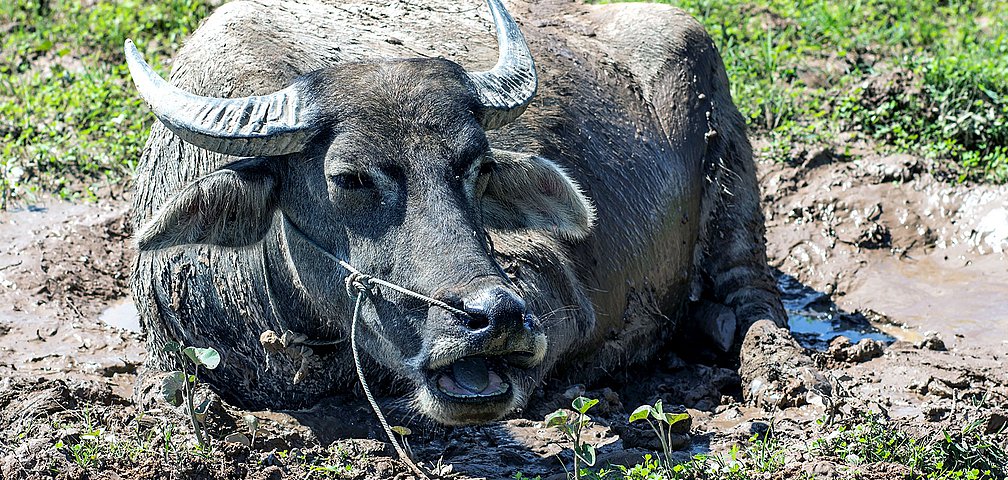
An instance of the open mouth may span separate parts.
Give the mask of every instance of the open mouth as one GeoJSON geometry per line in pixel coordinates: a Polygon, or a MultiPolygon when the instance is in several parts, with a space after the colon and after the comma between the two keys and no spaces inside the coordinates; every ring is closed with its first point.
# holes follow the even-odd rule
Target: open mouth
{"type": "Polygon", "coordinates": [[[508,396],[513,388],[502,373],[507,367],[503,362],[485,357],[475,356],[461,359],[435,372],[433,379],[434,384],[439,392],[453,401],[482,402],[495,400],[508,396]]]}

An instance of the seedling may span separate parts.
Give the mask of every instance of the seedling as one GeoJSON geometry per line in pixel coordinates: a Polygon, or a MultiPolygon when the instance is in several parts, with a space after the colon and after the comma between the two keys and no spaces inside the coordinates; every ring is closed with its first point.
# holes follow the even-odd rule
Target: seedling
{"type": "MultiPolygon", "coordinates": [[[[590,423],[591,419],[586,412],[600,401],[580,396],[572,400],[573,415],[568,414],[566,410],[560,409],[546,416],[544,421],[546,426],[558,428],[566,439],[572,442],[573,454],[573,478],[580,480],[581,476],[581,464],[587,467],[595,466],[596,458],[595,446],[588,443],[583,443],[581,439],[584,428],[590,423]]],[[[562,461],[566,471],[566,466],[562,461]]]]}
{"type": "Polygon", "coordinates": [[[635,409],[629,418],[630,423],[642,420],[645,420],[660,440],[667,467],[671,467],[672,439],[672,427],[680,422],[689,420],[690,417],[688,413],[669,413],[663,411],[662,401],[659,398],[654,405],[643,405],[635,409]]]}
{"type": "Polygon", "coordinates": [[[254,444],[259,428],[259,420],[255,415],[249,414],[243,415],[243,420],[248,430],[248,434],[237,432],[230,434],[225,437],[225,442],[240,444],[250,448],[254,444]]]}
{"type": "Polygon", "coordinates": [[[169,372],[162,384],[162,395],[167,402],[176,407],[181,406],[185,402],[186,410],[190,417],[197,441],[202,450],[209,448],[205,430],[205,418],[209,405],[209,399],[205,400],[197,407],[194,403],[195,392],[198,382],[199,370],[201,366],[211,370],[215,369],[220,364],[220,354],[212,348],[183,347],[175,342],[168,342],[164,347],[164,351],[177,356],[181,370],[169,372]],[[186,369],[187,364],[192,364],[192,374],[186,369]]]}
{"type": "Polygon", "coordinates": [[[412,435],[412,431],[408,428],[404,426],[400,426],[396,425],[391,427],[391,430],[396,434],[400,436],[404,447],[409,457],[413,460],[414,455],[408,441],[408,436],[412,435]]]}

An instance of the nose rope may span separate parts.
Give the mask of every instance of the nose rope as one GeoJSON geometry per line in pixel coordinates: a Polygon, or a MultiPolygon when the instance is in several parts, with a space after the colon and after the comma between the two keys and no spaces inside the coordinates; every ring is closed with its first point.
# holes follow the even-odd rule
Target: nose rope
{"type": "MultiPolygon", "coordinates": [[[[364,375],[357,342],[357,327],[361,314],[361,308],[366,298],[375,296],[377,287],[385,287],[453,313],[468,318],[469,314],[444,302],[359,271],[347,262],[339,258],[317,243],[289,220],[286,215],[282,215],[286,225],[299,235],[306,242],[328,258],[336,262],[350,273],[344,279],[346,291],[349,297],[355,299],[351,327],[351,349],[357,375],[367,399],[401,461],[405,463],[420,477],[426,479],[430,478],[419,466],[414,463],[396,437],[390,425],[373,395],[364,375]]],[[[304,338],[296,343],[304,345],[333,345],[341,342],[329,340],[311,340],[304,338]]],[[[305,368],[305,363],[303,358],[299,375],[305,368]]],[[[261,338],[270,333],[275,337],[275,332],[266,331],[261,338]]]]}
{"type": "Polygon", "coordinates": [[[452,306],[442,301],[368,274],[363,273],[344,260],[331,253],[312,239],[283,214],[284,222],[305,241],[325,256],[339,265],[349,272],[345,279],[347,293],[352,298],[356,292],[363,291],[374,295],[374,286],[386,287],[402,294],[435,306],[462,317],[471,318],[470,314],[458,308],[452,306]]]}
{"type": "MultiPolygon", "coordinates": [[[[357,375],[366,397],[399,457],[403,462],[408,464],[414,472],[422,478],[429,479],[428,475],[416,465],[400,444],[374,397],[364,376],[356,339],[357,326],[360,315],[360,308],[365,298],[367,286],[361,283],[354,286],[357,290],[351,328],[351,346],[357,375]]],[[[348,275],[347,286],[351,285],[348,275]]]]}

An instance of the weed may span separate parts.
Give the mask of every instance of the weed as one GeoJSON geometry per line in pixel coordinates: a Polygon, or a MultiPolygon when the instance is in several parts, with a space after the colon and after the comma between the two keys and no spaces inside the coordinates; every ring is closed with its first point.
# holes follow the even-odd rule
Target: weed
{"type": "Polygon", "coordinates": [[[894,427],[886,417],[877,413],[868,413],[849,427],[840,426],[837,431],[813,443],[812,450],[818,455],[838,458],[852,465],[862,465],[871,463],[888,462],[905,465],[914,471],[933,479],[951,479],[962,478],[985,479],[1005,478],[1008,453],[999,445],[977,431],[979,423],[968,424],[962,431],[953,433],[944,432],[939,440],[931,440],[914,437],[894,427]]]}
{"type": "MultiPolygon", "coordinates": [[[[569,414],[566,410],[560,409],[546,416],[544,422],[546,427],[553,427],[558,429],[568,441],[572,442],[573,464],[572,470],[567,474],[579,480],[582,476],[581,464],[588,467],[594,466],[596,459],[595,447],[589,443],[582,441],[582,434],[585,427],[590,423],[591,419],[586,412],[600,401],[580,396],[572,401],[573,414],[569,414]]],[[[566,464],[561,460],[566,472],[566,464]]]]}
{"type": "Polygon", "coordinates": [[[663,411],[662,401],[659,399],[652,405],[643,405],[637,408],[629,417],[629,422],[633,423],[641,420],[645,420],[658,437],[662,447],[664,457],[666,461],[666,465],[671,465],[672,444],[673,426],[681,422],[691,419],[688,413],[671,413],[663,411]]]}
{"type": "Polygon", "coordinates": [[[245,414],[243,417],[243,421],[247,429],[248,433],[237,432],[227,435],[224,440],[226,442],[239,444],[251,448],[254,444],[259,431],[259,418],[252,414],[245,414]]]}
{"type": "Polygon", "coordinates": [[[354,473],[354,463],[367,463],[367,458],[363,456],[359,458],[353,458],[340,448],[335,446],[330,448],[328,455],[321,456],[295,449],[276,452],[276,456],[289,464],[301,466],[307,472],[309,478],[317,474],[327,477],[336,478],[343,478],[354,473]]]}
{"type": "Polygon", "coordinates": [[[391,427],[391,429],[395,434],[399,436],[402,442],[404,448],[407,454],[410,459],[415,459],[414,455],[408,440],[408,436],[412,435],[412,431],[408,427],[396,425],[391,427]]]}
{"type": "Polygon", "coordinates": [[[209,450],[211,446],[207,441],[204,422],[209,405],[209,399],[204,400],[198,407],[194,401],[198,381],[199,367],[203,367],[212,370],[220,364],[220,354],[212,348],[198,348],[190,346],[184,347],[174,342],[170,342],[163,347],[165,352],[172,353],[178,357],[178,363],[181,370],[169,372],[162,384],[162,395],[167,402],[176,407],[181,406],[184,400],[198,444],[202,449],[209,450]],[[188,373],[187,363],[192,363],[192,373],[188,373]]]}

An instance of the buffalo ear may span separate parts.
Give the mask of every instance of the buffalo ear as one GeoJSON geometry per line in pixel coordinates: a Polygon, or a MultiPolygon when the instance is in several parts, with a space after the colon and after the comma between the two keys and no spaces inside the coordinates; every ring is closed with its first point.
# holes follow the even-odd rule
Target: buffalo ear
{"type": "Polygon", "coordinates": [[[575,181],[553,162],[543,157],[504,151],[493,150],[495,167],[488,177],[482,200],[484,220],[488,227],[501,230],[535,229],[556,233],[567,239],[575,240],[583,238],[590,233],[595,221],[595,210],[590,200],[575,181]]]}
{"type": "Polygon", "coordinates": [[[253,244],[261,240],[271,226],[277,203],[277,183],[273,174],[262,164],[246,160],[215,171],[190,183],[172,198],[137,232],[136,237],[140,250],[145,251],[187,244],[209,244],[228,247],[239,247],[253,244]]]}

